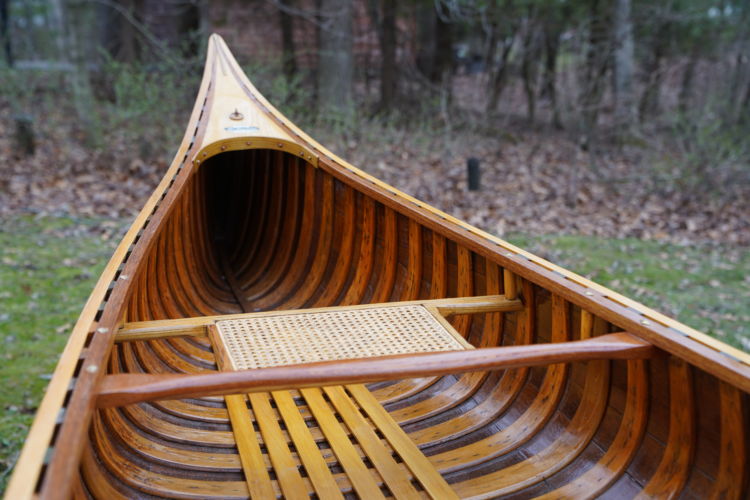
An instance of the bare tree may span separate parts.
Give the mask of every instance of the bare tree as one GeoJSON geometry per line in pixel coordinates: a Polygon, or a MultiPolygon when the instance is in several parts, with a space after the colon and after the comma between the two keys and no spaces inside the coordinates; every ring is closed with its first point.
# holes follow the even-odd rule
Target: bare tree
{"type": "Polygon", "coordinates": [[[397,77],[398,69],[396,63],[396,51],[397,47],[396,32],[396,9],[397,5],[395,0],[372,0],[368,2],[370,13],[370,17],[378,37],[381,56],[380,77],[380,98],[379,109],[388,111],[393,105],[397,87],[397,77]]]}
{"type": "Polygon", "coordinates": [[[653,116],[658,112],[660,105],[660,93],[664,72],[662,65],[664,59],[667,55],[667,50],[672,38],[673,29],[671,16],[672,12],[672,0],[660,5],[658,10],[654,10],[653,17],[655,21],[644,65],[644,73],[645,83],[638,110],[641,121],[653,116]]]}
{"type": "MultiPolygon", "coordinates": [[[[296,76],[297,72],[296,51],[294,36],[294,21],[289,9],[279,7],[279,18],[282,37],[283,70],[288,83],[292,82],[296,76]]],[[[294,8],[294,0],[286,0],[286,6],[294,8]]]]}
{"type": "Polygon", "coordinates": [[[396,92],[397,80],[396,51],[397,44],[396,35],[396,0],[382,0],[382,20],[380,30],[380,41],[382,58],[381,61],[381,108],[388,109],[392,107],[396,92]]]}
{"type": "Polygon", "coordinates": [[[538,29],[535,9],[530,5],[523,32],[523,37],[521,67],[521,74],[527,102],[527,118],[530,124],[534,124],[536,113],[537,75],[538,74],[539,58],[541,52],[540,33],[538,29]]]}
{"type": "Polygon", "coordinates": [[[635,105],[633,85],[634,57],[634,47],[631,16],[631,0],[615,0],[613,12],[613,31],[614,39],[613,56],[614,96],[615,118],[618,126],[629,126],[635,118],[635,105]]]}
{"type": "Polygon", "coordinates": [[[318,77],[318,107],[321,112],[334,111],[345,115],[351,112],[353,105],[352,89],[353,85],[353,67],[354,63],[352,49],[353,40],[352,31],[353,4],[348,0],[320,0],[319,16],[321,23],[319,34],[320,45],[319,50],[318,77]]]}
{"type": "Polygon", "coordinates": [[[542,16],[544,47],[544,68],[542,88],[542,95],[549,100],[552,114],[551,119],[552,125],[559,130],[563,127],[557,95],[557,62],[560,49],[561,37],[570,15],[570,11],[567,4],[560,6],[552,4],[547,4],[542,16]]]}
{"type": "Polygon", "coordinates": [[[0,42],[2,43],[6,61],[9,66],[13,66],[13,59],[11,47],[11,42],[9,32],[9,17],[8,0],[0,0],[0,42]]]}
{"type": "Polygon", "coordinates": [[[580,84],[580,98],[582,134],[581,141],[582,148],[591,150],[596,133],[601,102],[604,91],[604,81],[608,66],[610,50],[607,17],[608,12],[604,0],[589,0],[589,22],[588,39],[583,78],[580,84]]]}

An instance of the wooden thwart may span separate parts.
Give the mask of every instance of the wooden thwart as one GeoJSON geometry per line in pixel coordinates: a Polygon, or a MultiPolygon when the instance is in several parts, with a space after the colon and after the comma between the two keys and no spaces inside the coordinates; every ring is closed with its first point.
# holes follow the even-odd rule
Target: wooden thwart
{"type": "Polygon", "coordinates": [[[331,307],[278,311],[209,316],[179,319],[127,323],[116,333],[115,342],[121,342],[153,339],[177,336],[201,336],[206,335],[206,327],[218,321],[242,319],[263,318],[269,318],[277,316],[290,316],[335,311],[355,311],[386,307],[392,307],[414,305],[421,305],[427,308],[436,310],[441,316],[447,317],[459,314],[474,314],[492,312],[511,312],[520,310],[523,306],[520,300],[514,299],[509,299],[502,295],[489,295],[483,296],[381,303],[340,307],[331,307]]]}
{"type": "Polygon", "coordinates": [[[332,361],[230,372],[193,375],[171,375],[126,374],[107,376],[100,387],[97,402],[98,407],[121,406],[145,401],[269,391],[298,388],[371,382],[533,366],[601,359],[642,359],[655,355],[656,347],[627,333],[615,333],[578,341],[477,349],[472,350],[422,353],[361,359],[332,361]]]}

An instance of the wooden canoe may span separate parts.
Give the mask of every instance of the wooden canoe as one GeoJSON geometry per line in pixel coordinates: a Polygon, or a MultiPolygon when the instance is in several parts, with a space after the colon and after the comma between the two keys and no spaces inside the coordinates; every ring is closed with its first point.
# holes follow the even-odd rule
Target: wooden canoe
{"type": "Polygon", "coordinates": [[[250,83],[219,36],[213,36],[197,101],[175,160],[120,244],[83,309],[42,402],[6,493],[7,498],[337,498],[346,497],[451,498],[550,498],[631,497],[746,498],[748,494],[750,356],[420,202],[339,159],[282,116],[250,83]]]}

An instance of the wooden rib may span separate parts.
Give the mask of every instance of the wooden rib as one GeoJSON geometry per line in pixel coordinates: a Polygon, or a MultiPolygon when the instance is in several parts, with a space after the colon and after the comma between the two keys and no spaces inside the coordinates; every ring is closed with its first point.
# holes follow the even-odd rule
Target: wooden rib
{"type": "Polygon", "coordinates": [[[404,283],[400,298],[397,300],[404,301],[416,300],[419,296],[422,278],[422,228],[416,221],[408,220],[408,261],[404,283]]]}
{"type": "MultiPolygon", "coordinates": [[[[474,287],[473,279],[472,258],[471,252],[462,246],[458,246],[457,251],[457,271],[456,280],[458,285],[457,296],[462,297],[472,296],[474,287]]],[[[471,316],[461,314],[453,319],[452,323],[462,337],[468,338],[471,326],[472,320],[471,316]]]]}
{"type": "Polygon", "coordinates": [[[317,243],[313,253],[313,258],[304,271],[304,276],[298,289],[294,291],[292,295],[269,307],[273,308],[282,303],[285,309],[295,309],[300,307],[311,298],[323,278],[330,256],[332,241],[334,218],[334,188],[333,179],[326,175],[323,179],[320,221],[316,227],[317,237],[317,243]]]}
{"type": "Polygon", "coordinates": [[[314,388],[300,390],[309,407],[342,467],[346,472],[357,494],[362,498],[385,498],[374,480],[333,413],[323,398],[321,389],[314,388]]]}
{"type": "Polygon", "coordinates": [[[133,450],[137,454],[153,462],[191,469],[209,471],[236,471],[243,470],[239,455],[235,453],[219,453],[214,449],[209,448],[205,451],[186,450],[182,447],[174,446],[150,439],[141,432],[136,430],[136,424],[127,419],[116,409],[104,409],[101,414],[103,422],[108,428],[115,429],[120,440],[133,450]]]}
{"type": "MultiPolygon", "coordinates": [[[[242,293],[246,300],[250,301],[255,297],[261,296],[282,279],[285,271],[291,264],[295,255],[294,247],[297,243],[300,229],[300,214],[304,206],[304,191],[305,175],[306,169],[301,165],[297,165],[298,160],[290,159],[292,164],[289,168],[286,202],[284,209],[284,221],[280,223],[282,231],[279,237],[279,245],[272,249],[267,244],[269,256],[274,258],[264,267],[254,265],[252,274],[238,274],[237,280],[242,283],[242,293]]],[[[257,236],[262,242],[262,235],[257,236]]],[[[245,304],[246,311],[249,304],[245,304]]]]}
{"type": "MultiPolygon", "coordinates": [[[[261,265],[265,262],[266,256],[272,254],[272,239],[268,234],[269,230],[272,235],[276,228],[272,216],[266,213],[273,208],[268,199],[274,199],[278,202],[282,202],[282,197],[271,193],[275,183],[279,188],[282,184],[278,181],[283,175],[283,171],[273,175],[270,168],[268,151],[259,151],[254,162],[252,175],[256,189],[252,195],[250,206],[252,211],[248,220],[248,228],[253,230],[252,238],[242,238],[237,248],[236,260],[228,256],[232,265],[238,276],[242,276],[242,280],[251,283],[266,269],[261,265]]],[[[206,170],[205,165],[202,171],[206,170]]]]}
{"type": "Polygon", "coordinates": [[[435,299],[446,297],[447,292],[447,275],[446,252],[446,241],[444,237],[436,232],[432,232],[432,268],[430,292],[430,298],[435,299]]]}
{"type": "Polygon", "coordinates": [[[252,294],[250,290],[246,290],[246,298],[252,309],[261,310],[271,307],[285,298],[299,284],[300,280],[308,270],[306,266],[315,239],[314,224],[317,209],[311,207],[315,205],[316,193],[316,182],[317,178],[315,168],[308,164],[305,168],[302,219],[299,223],[299,237],[294,251],[289,254],[290,261],[289,267],[279,266],[274,274],[278,276],[278,283],[265,279],[259,283],[258,292],[252,294]]]}
{"type": "MultiPolygon", "coordinates": [[[[448,420],[410,432],[410,436],[415,442],[424,447],[436,445],[447,441],[456,439],[483,426],[504,412],[515,398],[521,389],[528,370],[524,368],[506,371],[503,376],[486,398],[468,411],[462,413],[448,420]]],[[[487,313],[482,340],[482,346],[492,346],[499,345],[503,326],[503,313],[487,313]]],[[[531,343],[531,339],[533,324],[532,315],[520,313],[517,319],[516,343],[522,345],[531,343]]],[[[487,293],[494,293],[499,291],[500,284],[499,267],[493,263],[486,262],[487,293]]]]}
{"type": "Polygon", "coordinates": [[[737,499],[741,497],[748,480],[746,440],[747,429],[743,415],[742,393],[737,389],[726,383],[719,381],[720,409],[721,413],[720,448],[720,456],[716,481],[712,498],[719,499],[737,499]]]}
{"type": "MultiPolygon", "coordinates": [[[[268,151],[263,151],[265,160],[256,162],[252,167],[258,173],[252,177],[262,176],[262,181],[258,182],[259,192],[253,199],[257,203],[248,203],[253,211],[252,223],[246,224],[255,233],[245,238],[238,239],[237,256],[242,259],[235,263],[229,255],[224,265],[232,269],[238,281],[242,282],[247,296],[251,293],[247,289],[264,275],[273,261],[283,250],[285,243],[285,218],[295,215],[294,209],[298,187],[297,180],[297,167],[288,165],[289,159],[283,154],[274,153],[275,159],[271,159],[268,151]]],[[[243,168],[251,167],[242,165],[243,168]]],[[[228,251],[224,246],[223,251],[228,251]]],[[[234,169],[235,173],[240,169],[234,169]]]]}
{"type": "Polygon", "coordinates": [[[111,481],[107,480],[106,469],[96,459],[91,443],[87,442],[83,452],[81,472],[89,490],[95,498],[104,498],[114,500],[129,500],[124,494],[114,487],[111,481]]]}
{"type": "Polygon", "coordinates": [[[543,499],[576,498],[593,498],[599,495],[623,473],[637,450],[645,430],[648,415],[647,406],[648,388],[646,366],[643,360],[629,360],[628,365],[627,388],[627,400],[626,407],[619,430],[604,456],[583,474],[564,486],[539,497],[543,499]]]}
{"type": "Polygon", "coordinates": [[[544,480],[571,463],[585,448],[591,441],[604,415],[606,408],[609,377],[608,361],[594,361],[589,363],[582,397],[575,414],[563,431],[550,445],[522,461],[496,471],[454,484],[456,491],[464,498],[491,498],[512,493],[544,480]]]}
{"type": "Polygon", "coordinates": [[[504,268],[503,272],[504,282],[504,295],[510,298],[516,298],[517,294],[516,277],[510,270],[504,268]]]}
{"type": "MultiPolygon", "coordinates": [[[[466,446],[433,455],[429,459],[443,472],[453,472],[465,467],[487,461],[518,448],[531,439],[544,427],[556,409],[564,388],[568,373],[566,365],[556,364],[549,367],[533,401],[520,417],[499,432],[466,446]]],[[[567,304],[559,298],[553,298],[552,342],[564,342],[569,336],[568,308],[567,304]]],[[[533,296],[530,285],[524,285],[524,297],[531,302],[533,296]]]]}
{"type": "MultiPolygon", "coordinates": [[[[113,445],[110,439],[102,434],[103,430],[95,418],[94,423],[94,430],[101,435],[94,441],[97,446],[96,456],[106,469],[124,483],[136,489],[134,494],[127,495],[131,498],[135,496],[142,496],[143,492],[153,495],[181,498],[201,499],[214,497],[233,498],[248,498],[248,483],[244,481],[223,481],[174,477],[151,471],[134,462],[130,461],[123,457],[113,445]]],[[[277,493],[273,488],[268,496],[267,491],[263,491],[264,495],[256,498],[275,498],[277,493]]]]}
{"type": "MultiPolygon", "coordinates": [[[[355,220],[355,190],[346,187],[342,201],[344,214],[343,220],[336,221],[334,229],[338,229],[340,242],[332,258],[330,255],[326,266],[333,269],[332,274],[322,292],[313,297],[306,307],[327,306],[333,304],[344,286],[347,275],[350,271],[355,238],[354,224],[355,220]]],[[[284,306],[289,308],[289,303],[284,306]]]]}
{"type": "Polygon", "coordinates": [[[653,498],[673,498],[679,495],[687,481],[690,472],[695,444],[694,416],[695,412],[691,369],[689,364],[670,356],[669,365],[670,412],[668,441],[661,461],[655,473],[639,495],[638,499],[653,498]]]}
{"type": "Polygon", "coordinates": [[[355,274],[344,296],[339,303],[344,306],[361,303],[362,300],[367,290],[373,271],[374,250],[376,234],[375,226],[376,218],[376,207],[375,202],[371,199],[358,194],[358,199],[361,204],[362,219],[361,226],[360,246],[358,258],[356,262],[355,274]]]}
{"type": "Polygon", "coordinates": [[[426,491],[435,499],[443,499],[458,498],[453,490],[436,470],[430,462],[393,420],[387,412],[363,385],[348,385],[346,389],[382,433],[386,439],[403,460],[426,491]]]}
{"type": "MultiPolygon", "coordinates": [[[[653,347],[624,332],[585,340],[547,344],[490,348],[462,351],[432,352],[350,360],[331,361],[230,372],[210,373],[195,375],[109,375],[102,383],[97,402],[102,407],[126,405],[142,401],[212,395],[234,394],[240,392],[258,392],[307,387],[369,382],[443,374],[545,365],[597,359],[636,359],[652,357],[655,353],[653,347]]],[[[554,364],[549,370],[564,372],[564,366],[554,364]]]]}
{"type": "Polygon", "coordinates": [[[383,254],[377,279],[376,288],[370,302],[375,303],[380,303],[389,301],[395,280],[398,263],[398,241],[397,214],[389,208],[384,208],[383,245],[383,254]]]}

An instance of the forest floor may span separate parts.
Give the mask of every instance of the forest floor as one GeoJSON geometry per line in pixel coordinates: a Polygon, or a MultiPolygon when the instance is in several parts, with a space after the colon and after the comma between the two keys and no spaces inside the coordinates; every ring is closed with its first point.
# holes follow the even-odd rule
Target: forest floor
{"type": "MultiPolygon", "coordinates": [[[[386,120],[364,120],[355,127],[332,126],[308,127],[302,117],[291,116],[343,158],[398,188],[441,209],[740,348],[750,351],[750,185],[729,182],[724,189],[707,189],[682,166],[682,158],[652,147],[647,155],[641,145],[643,137],[634,137],[629,145],[604,146],[594,154],[583,151],[572,136],[543,126],[531,127],[515,115],[475,121],[468,115],[443,120],[450,126],[400,124],[386,120]],[[481,191],[466,190],[466,159],[475,156],[482,167],[481,191]]],[[[167,167],[169,145],[156,152],[115,134],[106,137],[106,148],[85,148],[51,118],[39,126],[35,155],[21,157],[14,146],[11,109],[0,103],[0,341],[3,347],[0,377],[5,389],[0,395],[0,489],[1,493],[49,377],[80,309],[116,243],[167,167]]]]}

